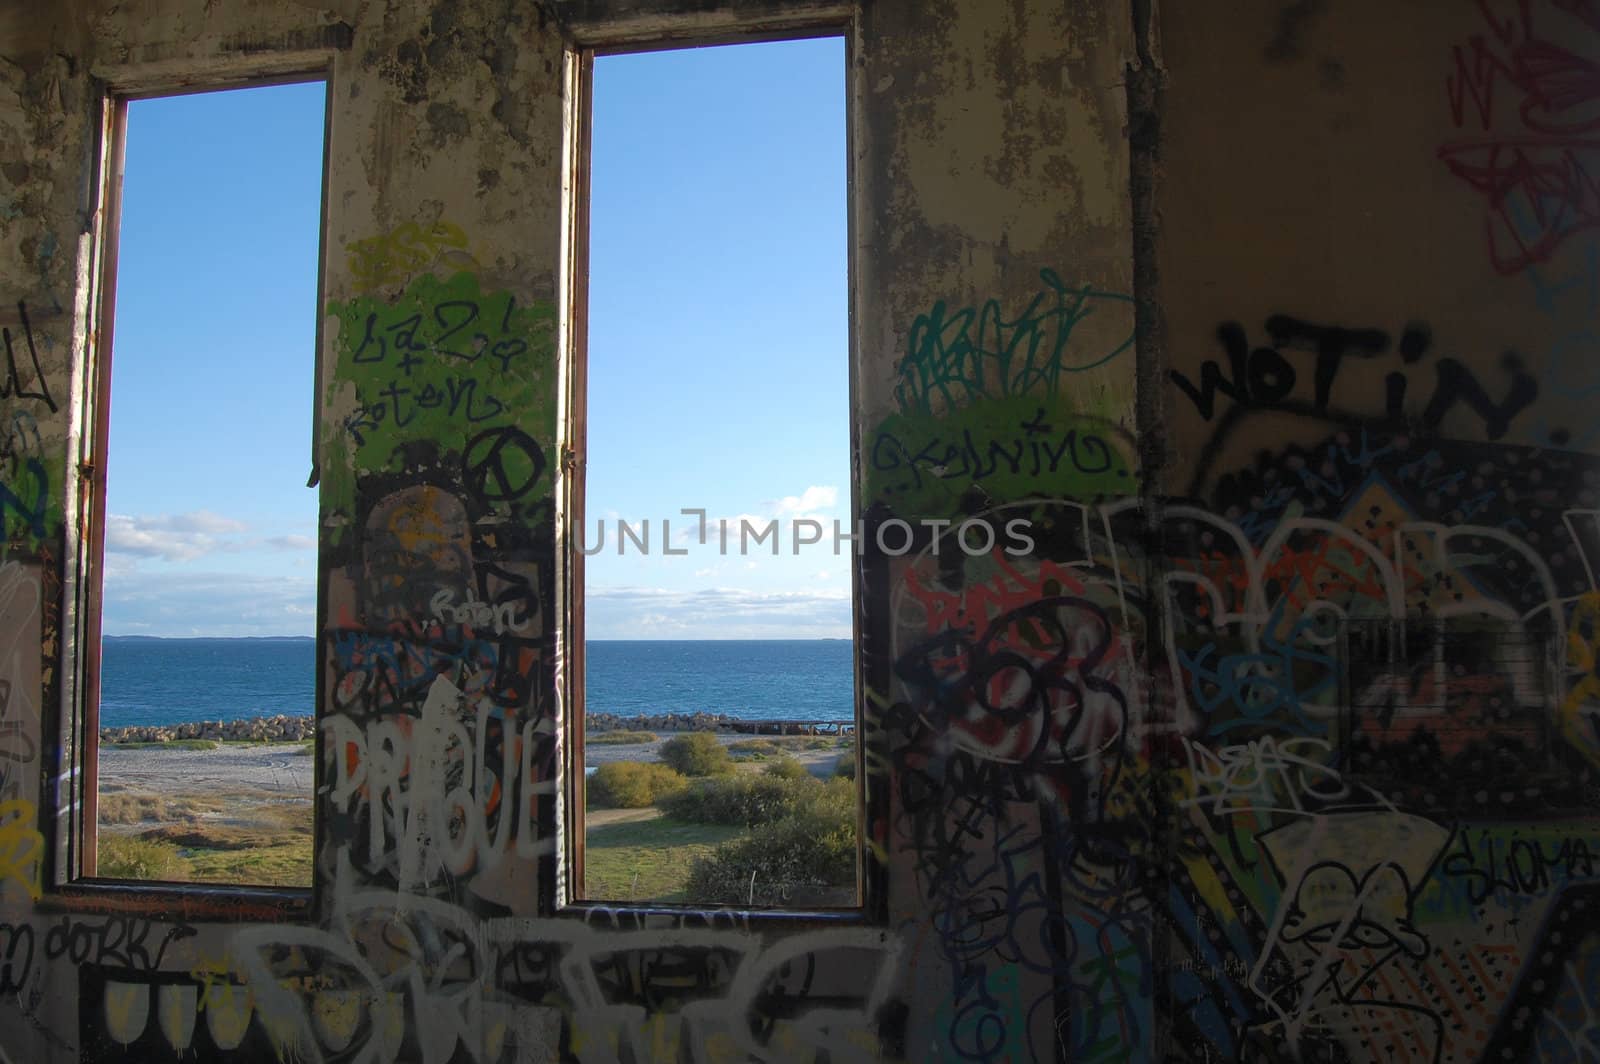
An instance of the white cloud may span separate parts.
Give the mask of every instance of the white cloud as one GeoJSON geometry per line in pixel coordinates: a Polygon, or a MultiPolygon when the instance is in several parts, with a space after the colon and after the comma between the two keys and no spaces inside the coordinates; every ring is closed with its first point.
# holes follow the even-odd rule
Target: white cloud
{"type": "Polygon", "coordinates": [[[238,541],[222,538],[247,531],[248,525],[204,510],[182,514],[142,515],[107,514],[105,545],[108,552],[116,552],[143,557],[159,557],[173,561],[187,561],[222,549],[237,549],[238,541]]]}
{"type": "Polygon", "coordinates": [[[309,576],[269,576],[217,571],[201,572],[187,570],[156,573],[132,571],[106,575],[103,620],[105,634],[147,634],[173,637],[192,636],[216,636],[315,635],[316,581],[309,576]]]}
{"type": "Polygon", "coordinates": [[[169,562],[188,562],[214,553],[265,550],[276,552],[314,552],[318,544],[312,536],[294,533],[262,537],[245,537],[250,528],[248,523],[204,510],[185,513],[149,515],[108,514],[106,520],[106,549],[109,557],[121,555],[134,560],[127,563],[132,567],[138,558],[159,558],[169,562]]]}
{"type": "Polygon", "coordinates": [[[800,496],[786,496],[768,504],[775,516],[801,516],[831,509],[837,503],[838,489],[833,486],[808,486],[800,496]]]}
{"type": "Polygon", "coordinates": [[[603,639],[650,638],[734,639],[739,638],[848,638],[852,630],[851,601],[847,590],[761,591],[722,587],[681,590],[642,586],[590,587],[585,590],[586,631],[589,637],[603,639]]]}
{"type": "MultiPolygon", "coordinates": [[[[808,486],[800,495],[790,495],[762,502],[763,513],[742,512],[726,516],[708,515],[705,519],[704,529],[706,545],[719,545],[724,526],[730,546],[738,542],[744,525],[748,523],[752,534],[764,531],[769,524],[777,520],[783,543],[788,544],[794,521],[804,518],[818,518],[837,504],[839,492],[835,486],[808,486]]],[[[669,522],[672,529],[672,541],[676,544],[698,543],[702,530],[699,515],[691,514],[670,515],[669,522]]]]}
{"type": "Polygon", "coordinates": [[[156,522],[156,527],[163,527],[176,532],[194,532],[214,534],[241,533],[248,529],[248,525],[243,522],[204,510],[199,510],[182,514],[165,515],[155,518],[141,518],[141,520],[156,522]]]}
{"type": "Polygon", "coordinates": [[[730,549],[739,541],[741,521],[748,521],[754,534],[763,531],[773,517],[742,513],[727,517],[707,516],[703,529],[698,514],[667,519],[674,545],[700,544],[702,530],[705,536],[704,545],[718,548],[724,525],[730,549]]]}

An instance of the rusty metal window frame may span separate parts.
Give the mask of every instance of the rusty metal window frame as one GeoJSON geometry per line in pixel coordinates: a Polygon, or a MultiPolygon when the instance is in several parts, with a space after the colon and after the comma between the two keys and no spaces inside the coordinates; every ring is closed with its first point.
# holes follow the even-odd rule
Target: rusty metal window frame
{"type": "Polygon", "coordinates": [[[587,435],[588,294],[593,75],[598,56],[806,39],[841,38],[845,48],[847,295],[851,521],[857,520],[859,463],[855,368],[859,362],[856,323],[855,101],[853,59],[860,39],[854,5],[832,5],[804,14],[751,23],[734,32],[701,29],[671,21],[572,30],[564,77],[566,113],[562,303],[560,453],[557,486],[557,603],[559,610],[557,693],[562,746],[558,759],[558,841],[554,891],[558,913],[584,917],[600,909],[625,919],[657,915],[673,917],[710,910],[735,914],[737,920],[810,924],[882,922],[886,910],[882,871],[868,842],[869,813],[879,805],[869,789],[861,715],[863,699],[858,598],[863,578],[858,558],[852,561],[854,723],[856,727],[857,880],[855,906],[840,909],[732,908],[718,904],[615,901],[583,896],[585,833],[584,710],[584,553],[575,548],[573,530],[583,526],[587,435]]]}
{"type": "MultiPolygon", "coordinates": [[[[133,101],[292,84],[322,83],[325,87],[316,274],[313,369],[307,397],[313,403],[310,487],[319,479],[317,380],[321,378],[323,334],[321,306],[326,250],[334,72],[331,54],[288,53],[248,70],[199,77],[143,76],[136,72],[102,81],[93,261],[85,318],[89,324],[80,412],[82,416],[75,481],[70,633],[71,647],[66,656],[71,692],[63,707],[63,784],[57,787],[55,817],[66,829],[52,835],[51,881],[39,903],[41,909],[166,913],[176,910],[197,918],[236,920],[302,919],[316,909],[316,885],[290,888],[246,884],[110,879],[96,876],[99,766],[98,751],[107,471],[114,329],[128,107],[133,101]]],[[[317,656],[313,706],[321,698],[323,661],[317,656]]],[[[321,784],[320,749],[314,765],[313,799],[321,784]]],[[[313,816],[313,855],[321,834],[320,818],[313,816]]],[[[316,615],[321,616],[323,591],[319,574],[316,615]]]]}

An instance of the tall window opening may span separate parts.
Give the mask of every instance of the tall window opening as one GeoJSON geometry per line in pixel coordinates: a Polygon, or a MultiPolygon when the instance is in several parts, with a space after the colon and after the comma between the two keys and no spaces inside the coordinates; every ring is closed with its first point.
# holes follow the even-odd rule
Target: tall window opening
{"type": "Polygon", "coordinates": [[[113,195],[116,248],[109,379],[103,373],[95,486],[103,493],[98,610],[97,706],[89,707],[99,740],[86,754],[90,795],[84,869],[100,878],[297,886],[311,884],[317,501],[310,472],[327,83],[317,81],[122,101],[120,195],[113,195]]]}
{"type": "Polygon", "coordinates": [[[859,836],[852,591],[854,524],[850,432],[845,41],[823,38],[594,56],[590,84],[586,347],[578,422],[586,439],[570,560],[582,593],[575,619],[584,783],[575,895],[588,900],[822,909],[858,906],[859,836]]]}

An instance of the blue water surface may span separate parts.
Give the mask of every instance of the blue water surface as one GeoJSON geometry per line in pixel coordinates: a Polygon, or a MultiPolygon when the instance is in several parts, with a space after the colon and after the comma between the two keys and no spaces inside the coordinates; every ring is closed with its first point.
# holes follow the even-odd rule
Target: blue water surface
{"type": "MultiPolygon", "coordinates": [[[[847,640],[731,640],[727,641],[590,641],[586,647],[588,712],[623,715],[708,711],[754,720],[853,720],[852,644],[847,640]]],[[[306,715],[312,712],[316,642],[310,638],[239,639],[235,638],[156,639],[137,637],[106,637],[102,652],[101,726],[109,727],[174,724],[202,720],[230,720],[279,714],[306,715]]]]}

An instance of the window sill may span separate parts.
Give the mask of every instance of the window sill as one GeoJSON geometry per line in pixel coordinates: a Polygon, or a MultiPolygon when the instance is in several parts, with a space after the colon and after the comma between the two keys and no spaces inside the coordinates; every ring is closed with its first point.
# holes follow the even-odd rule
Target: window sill
{"type": "Polygon", "coordinates": [[[725,926],[745,928],[758,927],[776,930],[801,930],[832,926],[879,926],[863,906],[846,909],[773,909],[712,905],[675,905],[662,903],[615,901],[611,902],[585,899],[559,906],[554,914],[557,919],[574,919],[587,922],[606,921],[618,929],[659,925],[663,920],[675,920],[687,925],[725,926]]]}
{"type": "Polygon", "coordinates": [[[302,923],[309,920],[314,909],[314,891],[310,888],[291,888],[222,884],[148,883],[120,880],[84,879],[44,892],[34,906],[38,913],[88,913],[131,914],[164,919],[195,919],[218,922],[267,922],[302,923]]]}

